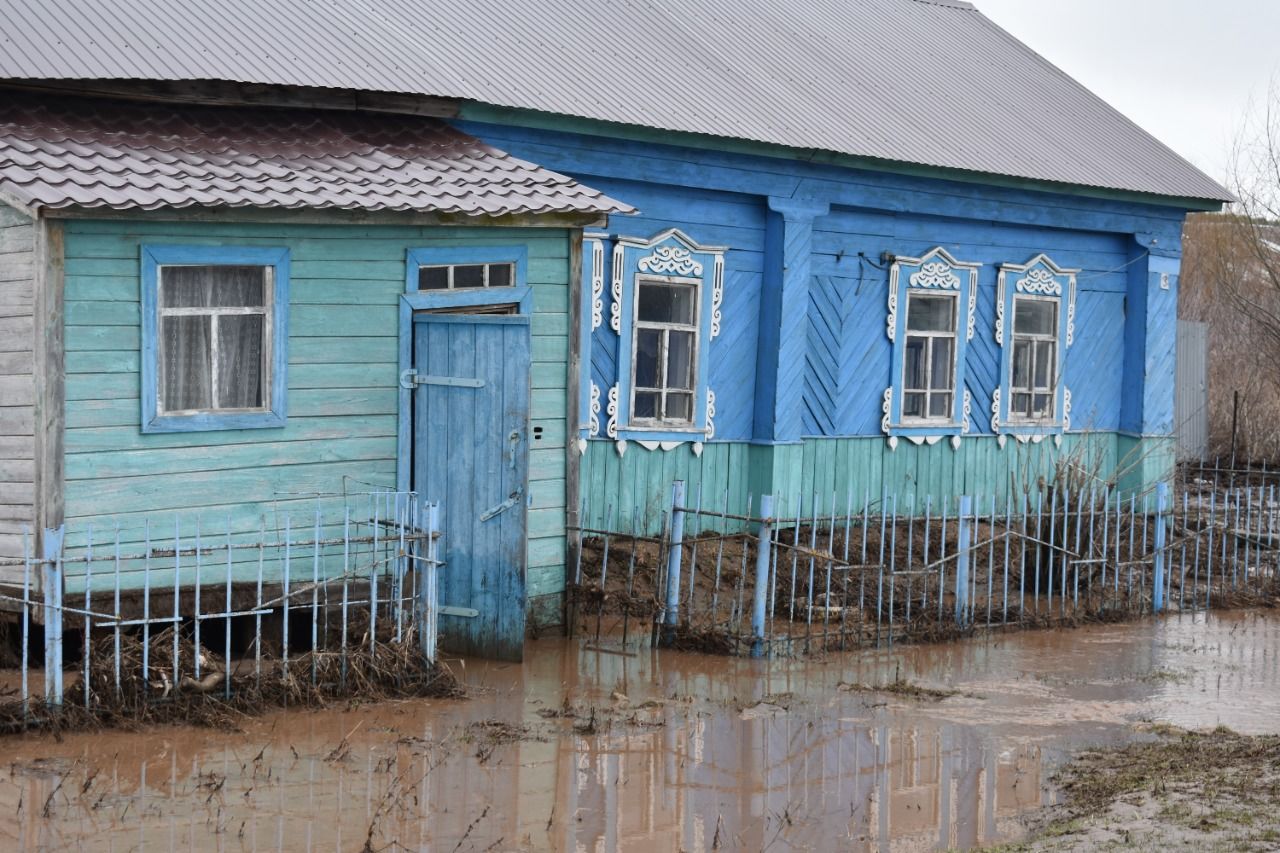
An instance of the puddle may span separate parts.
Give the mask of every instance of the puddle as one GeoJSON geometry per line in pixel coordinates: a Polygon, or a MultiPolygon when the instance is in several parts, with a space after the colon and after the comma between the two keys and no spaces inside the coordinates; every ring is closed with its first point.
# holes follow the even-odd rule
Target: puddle
{"type": "Polygon", "coordinates": [[[760,662],[667,652],[626,655],[557,640],[534,641],[523,667],[470,662],[454,668],[479,694],[470,700],[401,702],[340,711],[281,713],[245,721],[240,734],[175,728],[5,740],[6,772],[0,773],[0,849],[29,851],[86,846],[108,850],[330,851],[429,850],[707,851],[712,850],[925,850],[975,847],[1019,836],[1019,816],[1053,799],[1046,780],[1067,753],[1082,746],[1133,738],[1144,721],[1200,728],[1222,724],[1248,734],[1280,730],[1280,618],[1248,612],[1049,632],[1027,632],[963,643],[831,656],[825,660],[760,662]],[[943,698],[850,689],[895,681],[957,693],[943,698]]]}

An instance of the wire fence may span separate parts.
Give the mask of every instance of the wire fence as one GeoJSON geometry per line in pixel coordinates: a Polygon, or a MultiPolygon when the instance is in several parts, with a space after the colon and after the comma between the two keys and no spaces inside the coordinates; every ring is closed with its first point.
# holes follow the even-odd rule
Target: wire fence
{"type": "Polygon", "coordinates": [[[11,612],[6,628],[16,633],[17,667],[0,673],[0,727],[22,728],[48,721],[49,709],[79,706],[90,714],[151,713],[156,705],[205,697],[282,704],[406,685],[422,687],[435,662],[438,612],[438,507],[409,492],[373,492],[342,499],[341,506],[284,516],[270,529],[263,520],[247,532],[235,518],[146,520],[128,525],[45,530],[38,555],[30,532],[20,561],[21,586],[0,590],[0,605],[11,612]]]}
{"type": "Polygon", "coordinates": [[[634,640],[732,654],[800,654],[965,636],[984,630],[1117,620],[1172,610],[1187,611],[1265,601],[1277,595],[1277,484],[1241,478],[1236,484],[1193,477],[1175,487],[1164,483],[1143,494],[1047,487],[999,499],[965,495],[940,499],[885,494],[876,502],[850,491],[843,501],[829,495],[748,498],[745,516],[705,509],[700,495],[687,501],[683,483],[675,483],[660,537],[615,530],[579,530],[569,606],[570,631],[629,643],[634,640]],[[923,509],[899,513],[899,504],[923,509]]]}

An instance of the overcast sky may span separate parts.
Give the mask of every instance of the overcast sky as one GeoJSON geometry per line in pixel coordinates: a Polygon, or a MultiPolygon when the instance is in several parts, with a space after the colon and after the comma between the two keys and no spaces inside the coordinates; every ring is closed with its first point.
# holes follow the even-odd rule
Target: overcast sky
{"type": "Polygon", "coordinates": [[[1230,145],[1251,102],[1258,106],[1265,98],[1269,80],[1280,73],[1280,0],[973,0],[978,9],[1217,180],[1225,178],[1230,145]]]}

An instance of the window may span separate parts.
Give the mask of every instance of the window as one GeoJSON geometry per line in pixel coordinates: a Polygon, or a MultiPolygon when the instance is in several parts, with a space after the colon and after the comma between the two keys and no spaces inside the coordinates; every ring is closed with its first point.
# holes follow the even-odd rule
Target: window
{"type": "Polygon", "coordinates": [[[423,265],[418,268],[418,289],[422,291],[452,290],[476,288],[497,288],[513,286],[515,279],[515,263],[488,263],[475,264],[423,265]]]}
{"type": "Polygon", "coordinates": [[[907,333],[904,351],[902,417],[906,419],[950,421],[953,409],[956,365],[956,296],[908,292],[907,333]]]}
{"type": "Polygon", "coordinates": [[[1073,339],[1078,270],[1062,268],[1042,253],[1024,264],[1001,264],[998,276],[994,333],[996,344],[1001,347],[1000,383],[993,391],[991,425],[1002,446],[1007,435],[1021,442],[1039,442],[1049,435],[1059,444],[1063,433],[1070,429],[1071,394],[1065,383],[1068,351],[1073,339]]]}
{"type": "Polygon", "coordinates": [[[979,263],[959,261],[939,245],[920,257],[897,256],[890,267],[887,307],[886,335],[893,344],[889,381],[881,399],[881,430],[888,438],[888,446],[895,450],[901,438],[916,444],[933,444],[948,437],[953,448],[959,448],[962,437],[972,430],[972,394],[966,383],[966,352],[975,332],[979,263]]]}
{"type": "Polygon", "coordinates": [[[1056,299],[1016,296],[1014,300],[1014,312],[1010,411],[1010,419],[1028,421],[1052,420],[1054,416],[1054,394],[1057,378],[1058,334],[1058,303],[1056,299]]]}
{"type": "Polygon", "coordinates": [[[675,280],[647,279],[637,278],[636,317],[633,329],[634,337],[632,420],[636,423],[692,426],[697,373],[698,313],[698,283],[675,280]]]}
{"type": "Polygon", "coordinates": [[[277,426],[284,422],[285,359],[287,296],[287,253],[281,250],[165,246],[143,249],[144,309],[144,430],[171,431],[277,426]]]}

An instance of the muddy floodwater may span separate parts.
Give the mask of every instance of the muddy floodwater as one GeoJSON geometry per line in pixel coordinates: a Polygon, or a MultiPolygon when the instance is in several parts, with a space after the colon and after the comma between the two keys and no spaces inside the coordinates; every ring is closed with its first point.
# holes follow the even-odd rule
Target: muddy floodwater
{"type": "Polygon", "coordinates": [[[1020,836],[1019,817],[1052,800],[1052,769],[1076,748],[1138,737],[1152,721],[1199,729],[1222,724],[1247,734],[1280,731],[1280,617],[1247,611],[1053,632],[1028,632],[936,646],[905,647],[809,660],[754,661],[648,650],[621,653],[617,643],[552,640],[533,641],[523,665],[450,662],[474,693],[470,700],[401,702],[318,712],[287,712],[243,721],[241,733],[163,727],[142,732],[5,739],[5,772],[0,775],[0,850],[351,850],[497,851],[922,850],[976,847],[1020,836]],[[870,692],[859,687],[896,681],[957,693],[940,697],[870,692]]]}

